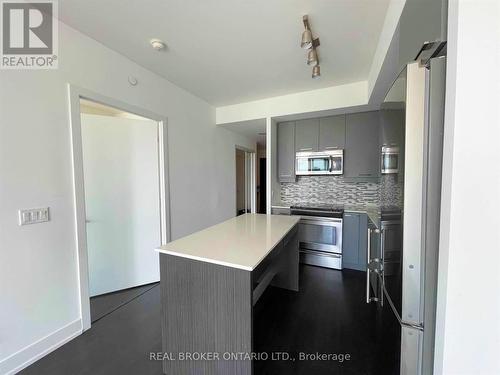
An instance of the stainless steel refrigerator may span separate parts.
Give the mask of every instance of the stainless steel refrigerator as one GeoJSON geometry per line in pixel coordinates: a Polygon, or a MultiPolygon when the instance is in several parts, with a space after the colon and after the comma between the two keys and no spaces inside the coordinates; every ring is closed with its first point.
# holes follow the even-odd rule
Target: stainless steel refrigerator
{"type": "Polygon", "coordinates": [[[381,111],[399,112],[400,116],[387,116],[394,121],[400,121],[403,135],[397,159],[392,162],[397,166],[397,177],[403,196],[403,204],[399,213],[394,211],[386,213],[382,210],[380,221],[372,223],[368,231],[367,301],[378,305],[377,313],[380,326],[378,333],[380,339],[379,354],[382,372],[388,374],[415,375],[419,374],[428,375],[433,373],[433,365],[438,253],[444,106],[445,72],[445,57],[436,57],[427,61],[408,64],[394,82],[381,107],[381,111]]]}

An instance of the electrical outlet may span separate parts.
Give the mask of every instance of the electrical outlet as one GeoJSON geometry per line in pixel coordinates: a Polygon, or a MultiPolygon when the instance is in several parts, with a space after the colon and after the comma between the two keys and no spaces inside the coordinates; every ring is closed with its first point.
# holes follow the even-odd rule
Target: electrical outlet
{"type": "Polygon", "coordinates": [[[49,207],[44,207],[46,208],[24,209],[18,211],[19,217],[19,225],[35,224],[49,221],[49,207]]]}

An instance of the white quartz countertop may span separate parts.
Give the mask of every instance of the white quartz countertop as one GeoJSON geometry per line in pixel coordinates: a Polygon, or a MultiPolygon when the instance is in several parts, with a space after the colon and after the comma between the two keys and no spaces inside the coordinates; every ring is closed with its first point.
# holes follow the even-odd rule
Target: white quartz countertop
{"type": "Polygon", "coordinates": [[[253,214],[244,214],[169,243],[158,248],[157,252],[232,267],[251,271],[256,268],[259,264],[299,221],[299,216],[253,214]]]}

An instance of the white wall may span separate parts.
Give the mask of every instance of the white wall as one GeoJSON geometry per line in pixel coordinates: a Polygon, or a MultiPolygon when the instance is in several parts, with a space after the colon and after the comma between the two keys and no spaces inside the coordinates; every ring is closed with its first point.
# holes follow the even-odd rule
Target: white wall
{"type": "MultiPolygon", "coordinates": [[[[391,43],[397,30],[397,27],[403,10],[407,0],[390,0],[382,29],[370,69],[368,79],[368,97],[371,97],[377,83],[377,82],[384,74],[383,70],[390,67],[384,67],[384,64],[388,64],[387,55],[390,51],[391,43]]],[[[390,69],[390,76],[388,80],[389,86],[394,77],[394,73],[393,69],[390,69]]],[[[387,89],[386,87],[384,90],[384,94],[387,89]]],[[[397,75],[400,72],[396,72],[397,75]]]]}
{"type": "Polygon", "coordinates": [[[500,233],[499,224],[500,202],[500,73],[500,2],[496,0],[449,0],[447,80],[444,151],[442,208],[438,292],[435,369],[435,374],[500,374],[500,369],[500,233]]]}
{"type": "Polygon", "coordinates": [[[217,107],[216,112],[216,124],[223,124],[241,122],[272,117],[289,116],[289,115],[300,114],[366,105],[368,102],[367,85],[367,81],[362,81],[348,84],[280,96],[232,105],[217,107]]]}
{"type": "Polygon", "coordinates": [[[266,132],[267,136],[266,143],[266,178],[267,182],[266,191],[266,212],[271,215],[271,205],[279,205],[281,201],[280,192],[280,185],[278,181],[277,174],[278,163],[277,156],[278,151],[277,146],[277,140],[278,132],[276,119],[266,118],[266,132]]]}
{"type": "Polygon", "coordinates": [[[169,133],[169,159],[172,238],[177,238],[233,216],[235,211],[235,144],[254,149],[256,145],[244,137],[215,126],[215,109],[202,100],[179,88],[93,40],[60,23],[59,34],[59,69],[52,71],[0,71],[0,320],[0,373],[8,372],[79,332],[81,328],[78,289],[77,260],[68,99],[67,84],[71,83],[106,96],[114,98],[168,117],[169,133]],[[17,223],[17,209],[49,205],[51,209],[51,222],[41,224],[19,227],[17,223]],[[131,88],[126,79],[129,75],[137,77],[139,85],[131,88]]]}
{"type": "Polygon", "coordinates": [[[81,114],[82,145],[85,187],[85,213],[88,221],[86,225],[89,281],[89,294],[93,296],[160,281],[158,255],[151,250],[161,245],[160,224],[160,193],[158,131],[158,123],[154,121],[114,117],[90,114],[81,114]]]}

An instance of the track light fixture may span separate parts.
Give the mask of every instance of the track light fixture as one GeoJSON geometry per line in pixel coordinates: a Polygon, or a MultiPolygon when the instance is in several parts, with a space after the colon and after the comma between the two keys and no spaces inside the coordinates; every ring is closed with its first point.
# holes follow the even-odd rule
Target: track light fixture
{"type": "Polygon", "coordinates": [[[320,44],[319,38],[313,38],[311,29],[307,15],[303,15],[303,22],[305,29],[302,34],[301,44],[301,48],[308,49],[307,60],[307,64],[313,66],[312,78],[318,78],[320,75],[320,71],[318,54],[316,49],[320,44]]]}
{"type": "Polygon", "coordinates": [[[305,29],[302,34],[301,47],[301,48],[306,49],[307,49],[311,48],[312,44],[312,33],[310,29],[309,28],[308,20],[307,19],[307,14],[303,19],[305,29]]]}

